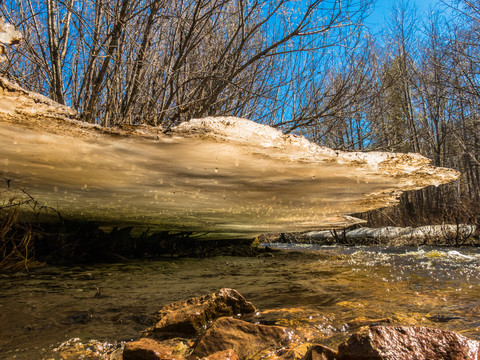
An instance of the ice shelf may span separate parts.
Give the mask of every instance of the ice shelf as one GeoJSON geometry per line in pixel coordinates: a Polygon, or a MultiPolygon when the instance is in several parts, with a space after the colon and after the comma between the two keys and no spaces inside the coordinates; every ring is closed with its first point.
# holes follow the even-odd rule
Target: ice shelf
{"type": "Polygon", "coordinates": [[[55,208],[66,218],[95,221],[106,226],[139,226],[162,230],[198,232],[212,238],[246,237],[265,232],[283,232],[318,229],[347,225],[358,221],[345,215],[395,204],[400,192],[449,182],[457,178],[459,173],[450,169],[432,167],[429,160],[417,154],[409,154],[341,152],[317,146],[302,137],[282,134],[279,130],[247,120],[233,117],[214,117],[191,120],[165,132],[158,128],[141,126],[126,126],[119,128],[104,128],[75,120],[75,111],[55,103],[46,97],[27,91],[4,79],[0,79],[0,175],[9,180],[10,188],[0,188],[0,196],[23,195],[17,189],[24,189],[42,204],[55,208]]]}

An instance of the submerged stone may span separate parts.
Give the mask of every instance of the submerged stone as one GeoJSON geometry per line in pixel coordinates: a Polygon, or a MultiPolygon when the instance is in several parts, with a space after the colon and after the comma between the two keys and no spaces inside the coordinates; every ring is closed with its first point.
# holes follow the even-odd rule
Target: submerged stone
{"type": "Polygon", "coordinates": [[[154,230],[194,232],[212,238],[252,237],[261,233],[288,232],[345,226],[360,221],[345,215],[396,204],[400,192],[448,182],[457,178],[459,174],[453,170],[432,167],[429,160],[417,154],[361,153],[336,151],[315,145],[303,137],[287,135],[271,127],[235,117],[220,117],[191,120],[165,132],[160,128],[141,126],[126,126],[118,128],[104,128],[74,120],[76,111],[55,103],[46,97],[27,91],[0,77],[0,172],[9,196],[15,194],[15,189],[24,189],[42,205],[56,209],[66,219],[94,221],[106,227],[134,225],[154,230]]]}

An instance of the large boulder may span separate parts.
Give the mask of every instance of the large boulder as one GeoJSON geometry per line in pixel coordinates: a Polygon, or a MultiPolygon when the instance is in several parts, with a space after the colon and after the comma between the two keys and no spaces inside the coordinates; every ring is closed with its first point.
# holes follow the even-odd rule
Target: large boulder
{"type": "Polygon", "coordinates": [[[162,339],[176,337],[192,337],[196,335],[199,329],[203,328],[211,321],[220,317],[238,315],[250,314],[256,312],[256,309],[252,303],[247,301],[239,292],[233,289],[223,288],[212,294],[172,303],[161,308],[158,313],[155,325],[147,330],[146,335],[157,339],[162,339]]]}
{"type": "Polygon", "coordinates": [[[238,355],[239,359],[251,358],[255,355],[268,351],[272,351],[287,345],[292,342],[293,332],[287,328],[276,326],[271,326],[255,324],[232,318],[225,317],[216,320],[197,340],[193,347],[192,358],[203,358],[219,351],[231,349],[238,355]]]}
{"type": "Polygon", "coordinates": [[[435,359],[448,360],[479,360],[479,342],[467,338],[454,332],[447,331],[422,327],[378,326],[374,326],[365,331],[354,334],[345,342],[341,344],[338,349],[338,356],[340,360],[431,360],[435,359]]]}

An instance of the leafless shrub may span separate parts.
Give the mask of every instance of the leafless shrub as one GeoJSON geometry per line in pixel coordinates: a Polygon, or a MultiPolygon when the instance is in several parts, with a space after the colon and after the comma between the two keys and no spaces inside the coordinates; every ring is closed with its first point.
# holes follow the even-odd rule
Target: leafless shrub
{"type": "Polygon", "coordinates": [[[15,186],[14,180],[5,176],[0,173],[0,179],[3,183],[3,190],[0,186],[0,271],[24,270],[28,271],[30,267],[41,264],[35,260],[35,241],[41,238],[42,234],[33,225],[35,222],[35,217],[41,213],[52,212],[60,216],[55,210],[42,205],[25,190],[17,188],[15,186]],[[27,210],[34,217],[29,221],[20,219],[21,212],[27,210]]]}

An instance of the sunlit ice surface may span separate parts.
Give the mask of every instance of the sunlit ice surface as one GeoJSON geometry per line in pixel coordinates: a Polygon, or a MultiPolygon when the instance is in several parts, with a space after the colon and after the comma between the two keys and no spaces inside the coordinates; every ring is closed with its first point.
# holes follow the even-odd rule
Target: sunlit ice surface
{"type": "Polygon", "coordinates": [[[247,120],[231,117],[197,119],[181,124],[167,133],[152,127],[126,127],[118,129],[106,129],[68,119],[65,114],[69,110],[43,98],[33,98],[19,92],[3,90],[0,101],[0,174],[10,181],[6,193],[26,196],[17,189],[23,189],[42,204],[54,208],[65,218],[99,222],[105,226],[139,226],[159,230],[199,232],[213,238],[245,237],[267,232],[283,232],[343,226],[359,221],[345,215],[395,204],[399,192],[449,182],[459,175],[453,170],[431,167],[428,160],[416,154],[352,153],[335,151],[312,144],[302,137],[282,134],[279,130],[247,120]]]}

